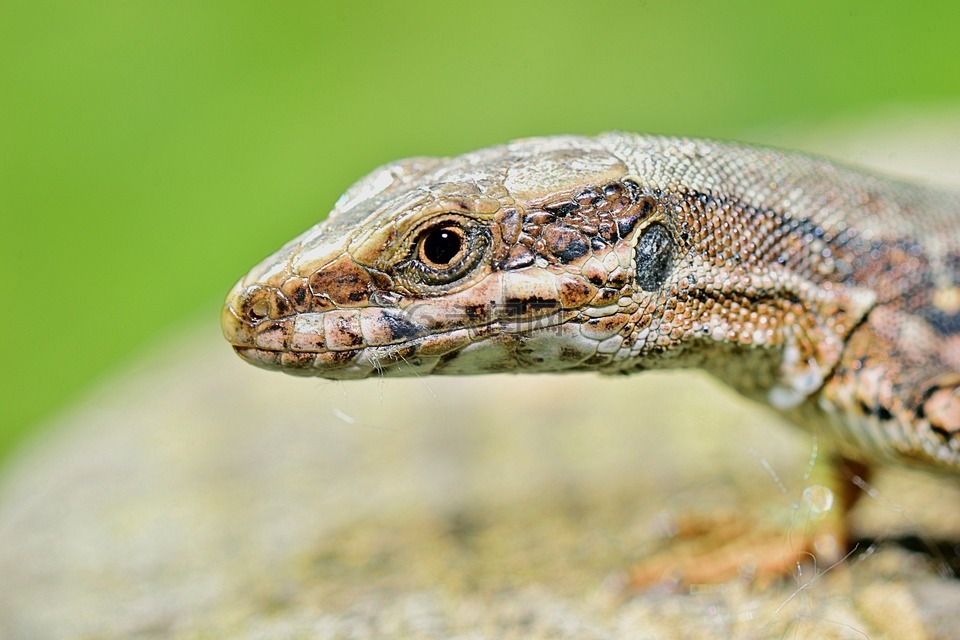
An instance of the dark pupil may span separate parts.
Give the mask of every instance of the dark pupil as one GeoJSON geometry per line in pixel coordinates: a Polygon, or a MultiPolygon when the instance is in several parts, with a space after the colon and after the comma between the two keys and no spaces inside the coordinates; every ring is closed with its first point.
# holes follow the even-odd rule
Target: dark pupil
{"type": "Polygon", "coordinates": [[[461,250],[463,241],[460,234],[448,228],[430,231],[424,240],[423,247],[423,254],[426,259],[435,264],[440,265],[447,265],[456,257],[461,250]]]}

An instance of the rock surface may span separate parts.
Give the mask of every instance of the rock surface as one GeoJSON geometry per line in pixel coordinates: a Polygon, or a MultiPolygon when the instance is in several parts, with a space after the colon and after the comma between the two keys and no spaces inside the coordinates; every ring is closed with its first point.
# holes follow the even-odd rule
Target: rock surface
{"type": "MultiPolygon", "coordinates": [[[[960,539],[960,493],[956,484],[898,471],[881,475],[854,515],[858,533],[878,540],[831,568],[806,567],[791,580],[766,586],[735,583],[678,594],[662,588],[626,595],[617,588],[623,571],[665,544],[670,523],[689,514],[781,520],[802,528],[804,475],[813,447],[812,439],[694,374],[678,373],[616,379],[592,376],[439,378],[341,383],[291,378],[246,367],[222,343],[211,311],[210,323],[163,347],[76,407],[6,469],[0,485],[0,638],[258,638],[461,638],[812,638],[931,639],[960,637],[960,581],[939,576],[935,561],[890,543],[893,537],[918,533],[921,544],[960,539]]],[[[924,141],[919,133],[900,145],[905,158],[924,141]]],[[[864,135],[864,147],[891,149],[864,135]]]]}

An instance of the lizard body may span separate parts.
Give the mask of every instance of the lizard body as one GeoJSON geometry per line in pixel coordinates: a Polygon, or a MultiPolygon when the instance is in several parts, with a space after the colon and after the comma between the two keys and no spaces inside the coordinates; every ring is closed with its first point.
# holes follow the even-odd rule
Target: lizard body
{"type": "Polygon", "coordinates": [[[452,158],[414,158],[381,167],[349,188],[328,217],[254,268],[230,293],[222,315],[223,332],[240,356],[257,365],[290,373],[340,379],[386,376],[556,371],[627,373],[656,368],[702,367],[744,395],[773,406],[800,425],[826,437],[840,456],[868,463],[891,462],[956,473],[960,465],[960,193],[860,172],[816,157],[730,143],[612,133],[592,138],[568,136],[521,140],[452,158]]]}

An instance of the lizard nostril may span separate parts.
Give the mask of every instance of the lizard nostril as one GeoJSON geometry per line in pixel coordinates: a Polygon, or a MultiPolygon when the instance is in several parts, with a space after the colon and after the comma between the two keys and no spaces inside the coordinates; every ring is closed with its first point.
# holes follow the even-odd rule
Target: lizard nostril
{"type": "Polygon", "coordinates": [[[267,288],[257,285],[247,290],[239,307],[240,315],[248,321],[255,324],[267,318],[275,319],[289,315],[291,308],[289,300],[279,291],[271,288],[267,288]]]}
{"type": "Polygon", "coordinates": [[[251,305],[249,307],[247,315],[252,320],[257,321],[269,316],[269,302],[265,299],[261,298],[251,305]]]}

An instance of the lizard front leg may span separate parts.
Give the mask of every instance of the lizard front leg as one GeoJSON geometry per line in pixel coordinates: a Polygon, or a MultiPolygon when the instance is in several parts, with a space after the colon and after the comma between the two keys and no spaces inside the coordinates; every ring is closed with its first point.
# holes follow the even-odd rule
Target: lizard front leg
{"type": "Polygon", "coordinates": [[[825,450],[805,483],[806,504],[799,504],[800,521],[781,529],[744,520],[689,518],[682,520],[669,550],[651,557],[632,570],[631,585],[638,588],[661,583],[674,587],[723,582],[739,575],[762,583],[789,573],[804,561],[815,560],[821,568],[839,561],[849,549],[848,513],[863,494],[861,487],[870,474],[870,466],[878,461],[954,473],[960,464],[960,377],[957,373],[957,343],[946,331],[951,325],[927,322],[920,313],[908,313],[900,299],[877,307],[850,333],[838,364],[819,393],[786,414],[796,422],[815,433],[825,450]],[[819,508],[809,502],[820,501],[819,508]]]}
{"type": "Polygon", "coordinates": [[[671,590],[692,590],[701,586],[722,584],[736,579],[760,587],[792,574],[803,575],[808,565],[813,576],[840,565],[850,550],[847,518],[850,511],[863,494],[861,487],[870,475],[870,467],[829,452],[815,456],[804,478],[804,488],[788,511],[768,520],[758,516],[752,517],[741,511],[715,516],[704,514],[682,514],[670,523],[665,536],[668,545],[641,560],[628,571],[624,586],[626,590],[643,590],[654,586],[671,590]]]}

